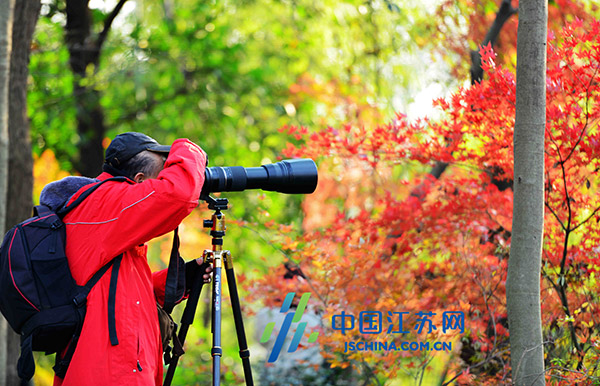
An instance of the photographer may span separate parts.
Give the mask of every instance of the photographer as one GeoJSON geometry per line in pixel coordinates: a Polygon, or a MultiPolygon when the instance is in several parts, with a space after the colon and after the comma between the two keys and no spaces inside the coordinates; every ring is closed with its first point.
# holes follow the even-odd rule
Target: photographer
{"type": "MultiPolygon", "coordinates": [[[[79,340],[64,379],[55,376],[54,385],[70,386],[75,385],[161,385],[163,376],[162,347],[156,303],[163,304],[166,270],[151,273],[147,260],[147,241],[174,230],[197,205],[205,177],[206,155],[200,147],[186,139],[178,139],[170,146],[159,145],[155,140],[141,133],[125,133],[116,136],[107,149],[103,172],[95,179],[80,177],[69,177],[45,186],[40,199],[41,203],[56,209],[74,201],[90,184],[119,175],[127,177],[128,181],[110,181],[102,185],[64,218],[67,236],[66,253],[72,274],[78,285],[83,285],[103,266],[118,255],[123,254],[116,278],[116,293],[114,300],[114,311],[109,312],[109,292],[112,277],[110,268],[92,289],[87,298],[87,312],[79,340]]],[[[199,265],[193,262],[186,265],[186,270],[195,270],[199,265]]],[[[209,268],[203,278],[209,280],[209,268]]]]}

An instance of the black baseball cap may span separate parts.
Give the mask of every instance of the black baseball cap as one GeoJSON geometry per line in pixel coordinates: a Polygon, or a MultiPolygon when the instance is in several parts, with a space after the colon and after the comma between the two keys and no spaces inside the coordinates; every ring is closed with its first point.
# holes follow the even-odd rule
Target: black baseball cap
{"type": "Polygon", "coordinates": [[[113,167],[117,168],[130,159],[142,151],[146,150],[162,154],[167,156],[172,146],[161,145],[154,139],[142,133],[136,132],[127,132],[118,135],[112,140],[106,151],[105,158],[105,162],[113,167]]]}

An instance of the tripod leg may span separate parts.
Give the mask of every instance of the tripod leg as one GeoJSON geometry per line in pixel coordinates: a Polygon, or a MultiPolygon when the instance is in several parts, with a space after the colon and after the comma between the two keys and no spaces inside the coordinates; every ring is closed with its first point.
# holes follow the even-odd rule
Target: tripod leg
{"type": "Polygon", "coordinates": [[[220,250],[214,254],[213,273],[213,287],[212,310],[212,322],[213,344],[211,352],[213,359],[213,386],[217,386],[220,385],[220,359],[222,355],[221,336],[221,302],[222,298],[221,294],[222,288],[221,284],[222,274],[222,254],[220,250]]]}
{"type": "MultiPolygon", "coordinates": [[[[195,315],[202,288],[204,284],[203,280],[203,276],[208,266],[206,251],[204,257],[204,262],[198,270],[195,278],[182,316],[177,337],[183,346],[189,328],[193,323],[194,315],[195,315]]],[[[168,368],[163,386],[170,386],[175,372],[180,355],[174,353],[168,365],[168,368]]]]}
{"type": "Polygon", "coordinates": [[[236,330],[240,352],[240,357],[242,361],[246,383],[246,385],[251,386],[253,385],[252,371],[249,358],[250,354],[247,343],[241,310],[236,281],[231,254],[227,251],[225,251],[224,256],[228,286],[231,299],[232,307],[236,330]]]}

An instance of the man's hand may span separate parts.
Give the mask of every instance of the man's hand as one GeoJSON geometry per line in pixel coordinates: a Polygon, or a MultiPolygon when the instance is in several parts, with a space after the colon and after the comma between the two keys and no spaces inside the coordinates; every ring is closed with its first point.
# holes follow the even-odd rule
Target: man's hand
{"type": "MultiPolygon", "coordinates": [[[[209,283],[211,282],[212,272],[212,266],[209,264],[207,264],[205,271],[205,272],[203,275],[203,279],[204,283],[209,283]]],[[[203,264],[204,264],[203,258],[197,258],[196,260],[197,264],[201,266],[203,264]]]]}

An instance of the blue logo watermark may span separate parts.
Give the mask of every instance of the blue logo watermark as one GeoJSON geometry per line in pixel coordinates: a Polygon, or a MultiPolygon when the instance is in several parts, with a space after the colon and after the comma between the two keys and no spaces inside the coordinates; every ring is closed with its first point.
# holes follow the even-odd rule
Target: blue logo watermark
{"type": "MultiPolygon", "coordinates": [[[[295,292],[291,292],[286,295],[280,310],[280,313],[286,314],[282,325],[276,339],[275,344],[268,359],[269,364],[275,362],[278,358],[292,323],[298,323],[301,319],[304,313],[311,294],[307,292],[302,295],[294,313],[293,312],[287,313],[290,309],[293,300],[295,296],[295,292]]],[[[290,353],[295,352],[298,348],[307,325],[306,321],[297,325],[295,332],[287,352],[290,353]]],[[[265,343],[270,339],[276,322],[269,322],[265,327],[260,342],[265,343]]],[[[308,338],[308,343],[314,343],[320,333],[313,331],[308,338]]]]}

